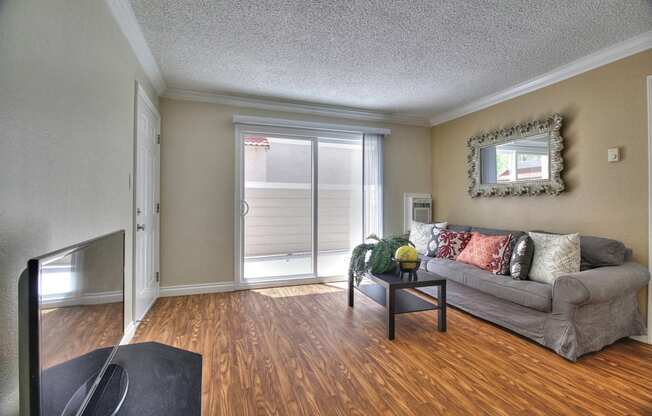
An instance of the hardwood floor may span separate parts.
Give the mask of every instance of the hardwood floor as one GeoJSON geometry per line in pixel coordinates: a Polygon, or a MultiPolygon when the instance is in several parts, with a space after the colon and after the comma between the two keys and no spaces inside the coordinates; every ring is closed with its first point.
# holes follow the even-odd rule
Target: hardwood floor
{"type": "Polygon", "coordinates": [[[157,341],[203,354],[203,415],[615,415],[652,415],[652,347],[632,340],[625,340],[573,363],[534,343],[453,308],[448,309],[448,333],[437,332],[434,311],[396,316],[396,341],[385,339],[384,309],[357,293],[355,309],[347,307],[344,285],[311,285],[159,299],[138,329],[134,342],[157,341]]]}

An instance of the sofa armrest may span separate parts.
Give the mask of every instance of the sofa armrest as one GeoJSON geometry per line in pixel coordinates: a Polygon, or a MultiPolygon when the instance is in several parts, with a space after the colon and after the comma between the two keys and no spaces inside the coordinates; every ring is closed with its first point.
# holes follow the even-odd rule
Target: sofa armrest
{"type": "Polygon", "coordinates": [[[578,305],[604,302],[630,292],[634,292],[646,286],[651,277],[647,268],[637,263],[627,262],[618,266],[607,266],[559,276],[553,284],[553,303],[562,302],[578,305]]]}

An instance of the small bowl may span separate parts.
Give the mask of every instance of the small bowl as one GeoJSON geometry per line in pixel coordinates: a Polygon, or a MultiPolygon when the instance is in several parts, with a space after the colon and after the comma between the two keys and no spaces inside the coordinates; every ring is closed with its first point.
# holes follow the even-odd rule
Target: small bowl
{"type": "Polygon", "coordinates": [[[396,264],[397,264],[400,271],[403,272],[410,272],[419,270],[421,262],[420,258],[414,261],[408,260],[399,260],[393,259],[396,264]],[[414,267],[410,267],[407,265],[415,265],[414,267]]]}

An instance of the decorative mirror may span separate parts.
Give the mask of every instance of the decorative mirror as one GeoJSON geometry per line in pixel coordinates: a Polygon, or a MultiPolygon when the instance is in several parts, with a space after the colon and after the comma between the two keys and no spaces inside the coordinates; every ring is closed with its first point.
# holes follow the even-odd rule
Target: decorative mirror
{"type": "Polygon", "coordinates": [[[547,119],[519,124],[512,127],[468,138],[469,154],[468,158],[469,168],[469,193],[472,197],[489,196],[534,195],[545,193],[555,195],[564,191],[565,187],[561,174],[563,167],[563,139],[560,134],[562,119],[560,115],[556,114],[547,119]]]}

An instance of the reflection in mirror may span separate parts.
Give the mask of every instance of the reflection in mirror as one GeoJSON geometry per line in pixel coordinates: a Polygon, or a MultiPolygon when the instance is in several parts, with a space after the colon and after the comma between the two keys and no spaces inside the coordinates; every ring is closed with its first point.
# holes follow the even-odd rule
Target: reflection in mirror
{"type": "Polygon", "coordinates": [[[502,144],[483,147],[480,152],[481,184],[493,184],[537,180],[548,180],[550,177],[549,134],[538,135],[507,142],[502,144]]]}
{"type": "Polygon", "coordinates": [[[40,300],[40,323],[41,365],[44,370],[103,347],[112,347],[120,342],[123,334],[123,236],[119,232],[75,251],[46,260],[41,263],[39,296],[40,300]]]}

